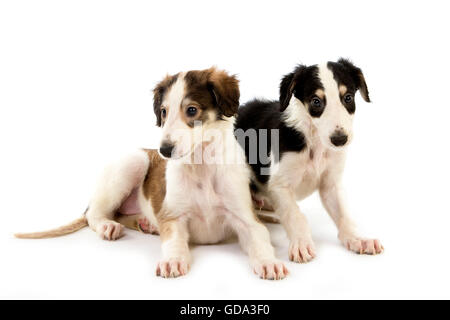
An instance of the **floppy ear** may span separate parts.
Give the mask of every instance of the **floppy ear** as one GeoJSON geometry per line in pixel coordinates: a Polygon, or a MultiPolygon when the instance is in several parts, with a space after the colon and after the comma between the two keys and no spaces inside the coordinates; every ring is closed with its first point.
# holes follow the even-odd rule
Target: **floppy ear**
{"type": "Polygon", "coordinates": [[[363,74],[361,69],[357,67],[351,62],[347,59],[341,58],[338,60],[338,64],[339,63],[345,67],[350,74],[352,78],[356,85],[357,90],[359,90],[362,97],[366,102],[370,102],[370,99],[368,90],[366,82],[363,74]]]}
{"type": "Polygon", "coordinates": [[[228,73],[224,71],[211,68],[211,73],[208,80],[208,86],[210,91],[211,91],[216,103],[220,110],[223,115],[230,117],[236,114],[239,107],[239,97],[240,99],[239,82],[235,75],[228,75],[228,73]]]}
{"type": "Polygon", "coordinates": [[[158,84],[153,90],[154,96],[153,102],[154,112],[156,116],[156,125],[160,127],[161,125],[161,109],[162,97],[164,93],[164,91],[162,87],[158,84]]]}
{"type": "Polygon", "coordinates": [[[287,107],[291,98],[295,84],[293,80],[294,80],[294,72],[284,76],[282,79],[280,86],[280,111],[284,111],[287,107]]]}
{"type": "Polygon", "coordinates": [[[161,106],[165,92],[166,92],[167,88],[175,82],[177,78],[178,74],[173,76],[168,75],[161,81],[157,84],[153,91],[154,97],[153,102],[154,112],[156,116],[157,122],[156,120],[156,125],[160,127],[162,123],[161,118],[161,106]]]}
{"type": "Polygon", "coordinates": [[[294,71],[284,76],[280,84],[280,111],[284,111],[287,107],[293,94],[295,93],[295,87],[297,84],[297,79],[298,81],[300,75],[306,67],[303,65],[298,65],[294,71]]]}

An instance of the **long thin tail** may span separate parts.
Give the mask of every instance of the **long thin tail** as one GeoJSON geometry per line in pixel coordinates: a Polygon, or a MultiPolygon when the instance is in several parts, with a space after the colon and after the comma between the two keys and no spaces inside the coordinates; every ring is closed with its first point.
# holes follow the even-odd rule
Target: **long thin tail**
{"type": "Polygon", "coordinates": [[[15,234],[15,237],[25,239],[37,239],[50,238],[57,237],[69,234],[77,231],[89,225],[85,216],[84,216],[68,224],[55,229],[50,230],[42,232],[24,233],[19,233],[15,234]]]}

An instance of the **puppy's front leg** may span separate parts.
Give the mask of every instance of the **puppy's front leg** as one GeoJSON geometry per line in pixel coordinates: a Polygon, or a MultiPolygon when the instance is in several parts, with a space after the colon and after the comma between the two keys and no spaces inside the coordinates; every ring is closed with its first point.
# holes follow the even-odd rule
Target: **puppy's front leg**
{"type": "Polygon", "coordinates": [[[359,236],[356,230],[356,228],[353,222],[349,217],[345,205],[342,187],[339,182],[332,180],[334,179],[326,178],[321,184],[319,191],[322,202],[327,211],[335,223],[338,229],[338,237],[345,247],[350,250],[362,254],[380,254],[384,249],[379,240],[375,239],[369,239],[359,236]]]}
{"type": "Polygon", "coordinates": [[[182,276],[188,272],[190,263],[190,256],[188,243],[189,239],[188,230],[186,221],[179,218],[175,219],[160,221],[160,233],[162,244],[162,248],[163,260],[158,263],[156,273],[157,275],[165,278],[182,276]]]}
{"type": "Polygon", "coordinates": [[[239,216],[233,214],[232,225],[238,236],[241,245],[244,251],[249,255],[250,261],[253,271],[263,279],[276,280],[280,280],[287,276],[288,271],[284,264],[275,257],[274,249],[270,241],[270,236],[266,227],[260,222],[257,219],[250,207],[246,210],[239,211],[239,216]]]}
{"type": "Polygon", "coordinates": [[[289,253],[289,260],[300,263],[305,263],[311,261],[316,255],[314,242],[313,242],[309,226],[305,216],[300,210],[296,202],[295,196],[289,187],[273,187],[270,193],[270,196],[274,206],[275,211],[280,216],[280,220],[287,233],[290,240],[289,253]]]}

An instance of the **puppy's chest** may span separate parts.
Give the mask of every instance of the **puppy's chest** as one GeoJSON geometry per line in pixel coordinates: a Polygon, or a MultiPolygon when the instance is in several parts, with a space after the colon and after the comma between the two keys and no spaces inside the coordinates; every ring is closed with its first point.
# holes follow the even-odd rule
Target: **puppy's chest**
{"type": "Polygon", "coordinates": [[[185,200],[183,204],[185,212],[190,214],[191,218],[203,220],[208,220],[221,215],[224,207],[224,197],[222,191],[223,187],[221,183],[225,182],[220,180],[221,173],[217,168],[211,167],[213,168],[201,168],[193,172],[187,172],[185,171],[180,173],[182,177],[181,180],[183,183],[180,190],[186,195],[185,200]]]}
{"type": "Polygon", "coordinates": [[[286,171],[291,172],[292,180],[291,184],[295,189],[298,198],[302,198],[314,192],[318,187],[323,173],[327,170],[330,161],[328,152],[322,146],[318,146],[314,147],[310,147],[302,154],[298,154],[297,159],[293,159],[288,165],[291,167],[286,171]]]}

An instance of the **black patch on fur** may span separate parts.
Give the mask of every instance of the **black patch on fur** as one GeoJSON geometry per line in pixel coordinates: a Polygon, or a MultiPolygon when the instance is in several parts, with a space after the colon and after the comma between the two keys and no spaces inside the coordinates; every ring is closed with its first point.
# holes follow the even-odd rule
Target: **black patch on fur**
{"type": "Polygon", "coordinates": [[[312,117],[320,117],[323,113],[325,109],[326,105],[326,97],[323,97],[323,99],[321,99],[322,103],[322,106],[319,108],[316,107],[311,104],[312,97],[308,102],[305,102],[303,103],[308,105],[308,111],[312,117]]]}
{"type": "Polygon", "coordinates": [[[298,65],[291,73],[283,77],[280,86],[280,110],[284,111],[289,104],[290,100],[293,94],[298,99],[306,106],[308,106],[309,113],[314,117],[320,117],[324,110],[326,103],[325,99],[322,110],[316,110],[310,106],[311,99],[315,96],[315,92],[319,89],[324,89],[319,77],[319,69],[317,65],[310,66],[298,65]]]}
{"type": "MultiPolygon", "coordinates": [[[[290,127],[286,126],[281,116],[280,105],[279,101],[265,101],[256,99],[246,103],[239,108],[235,125],[235,129],[241,129],[245,131],[249,129],[256,129],[257,144],[256,149],[258,154],[256,163],[249,163],[258,182],[263,184],[268,182],[270,176],[261,174],[261,169],[269,169],[271,164],[270,159],[271,151],[273,143],[271,140],[271,129],[279,129],[279,155],[274,154],[275,159],[282,158],[283,154],[287,152],[300,152],[304,150],[306,146],[306,140],[304,134],[290,127]],[[260,129],[267,129],[267,150],[260,149],[260,140],[262,136],[260,129]]],[[[247,138],[243,141],[239,141],[246,154],[247,162],[251,161],[249,153],[250,151],[249,139],[247,138]]]]}
{"type": "MultiPolygon", "coordinates": [[[[361,95],[366,102],[370,102],[369,94],[367,86],[361,69],[353,65],[349,60],[341,58],[336,62],[328,62],[327,66],[332,72],[334,78],[339,85],[345,85],[347,88],[347,93],[355,95],[356,91],[360,90],[361,95]]],[[[350,104],[346,104],[341,94],[341,100],[343,104],[349,113],[352,114],[354,113],[356,108],[354,99],[350,104]]]]}
{"type": "Polygon", "coordinates": [[[257,185],[252,181],[250,183],[250,188],[251,192],[256,193],[260,192],[259,191],[259,189],[257,185]]]}

